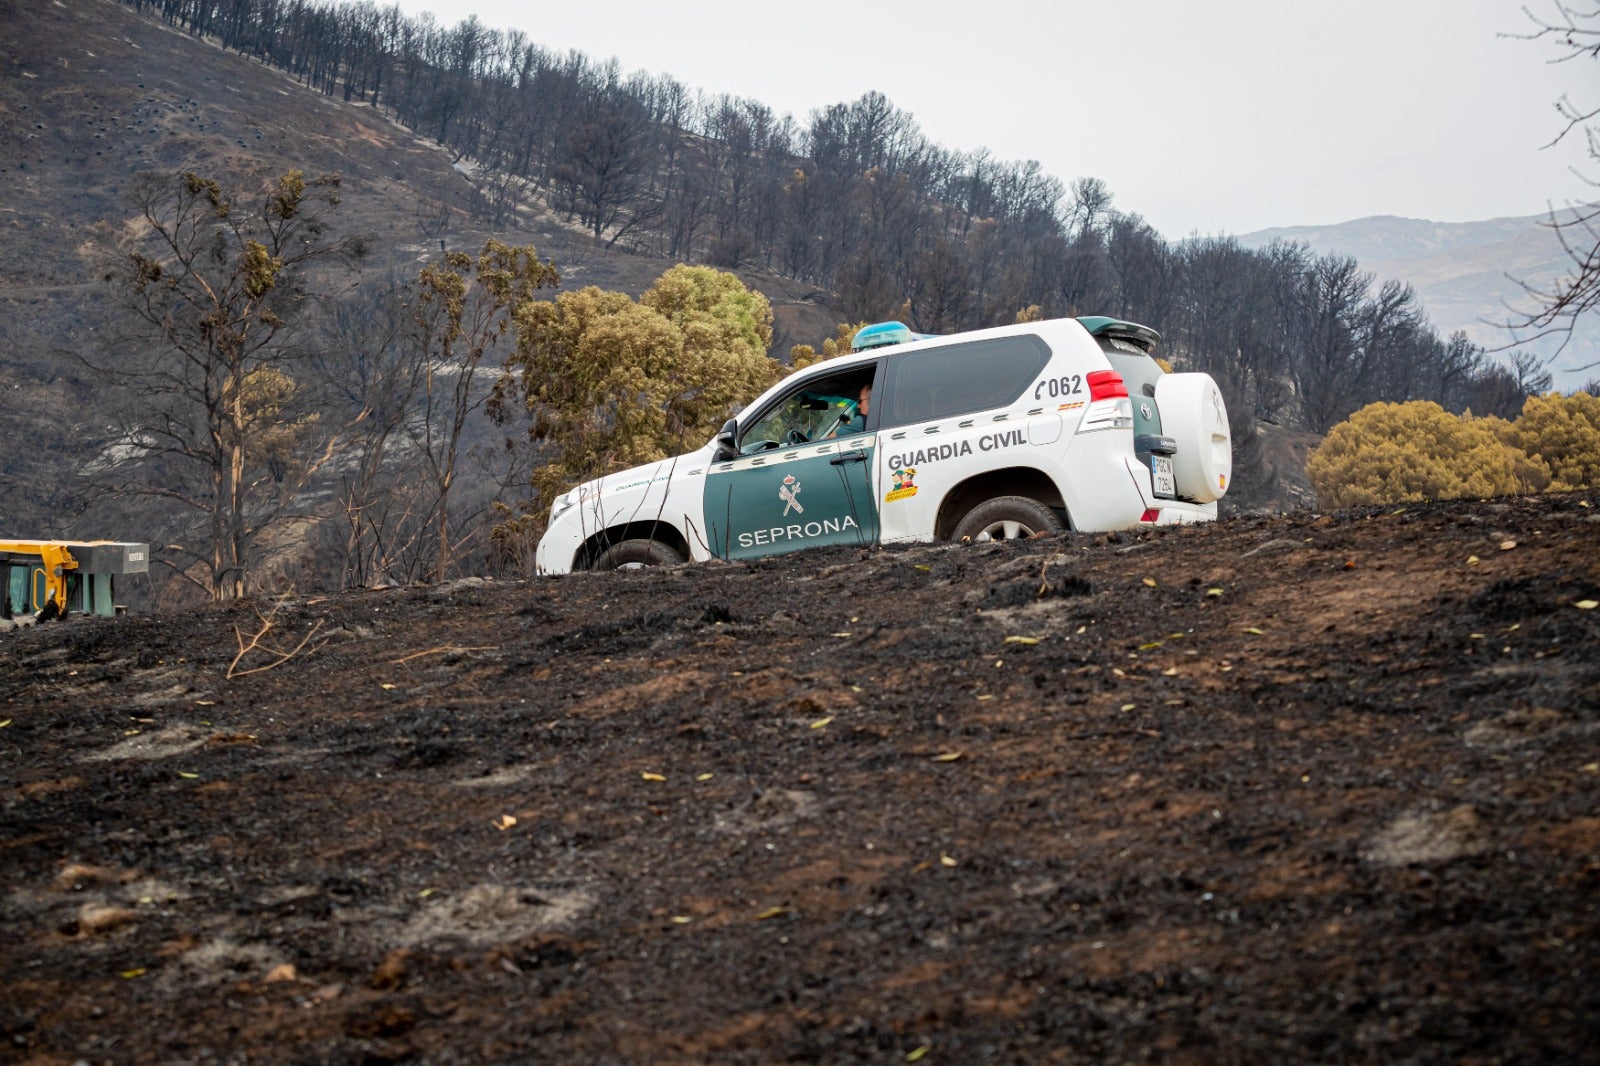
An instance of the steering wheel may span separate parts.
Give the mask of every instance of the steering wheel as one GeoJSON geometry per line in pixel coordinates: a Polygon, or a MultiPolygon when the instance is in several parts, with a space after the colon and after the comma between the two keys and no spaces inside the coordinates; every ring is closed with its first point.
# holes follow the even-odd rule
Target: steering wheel
{"type": "Polygon", "coordinates": [[[798,429],[791,428],[785,432],[783,440],[785,444],[792,445],[802,445],[809,442],[807,437],[798,429]]]}

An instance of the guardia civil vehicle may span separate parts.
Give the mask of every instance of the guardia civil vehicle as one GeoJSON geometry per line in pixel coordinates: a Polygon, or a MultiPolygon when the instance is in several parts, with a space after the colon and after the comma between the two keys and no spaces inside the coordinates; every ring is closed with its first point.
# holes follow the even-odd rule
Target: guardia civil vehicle
{"type": "Polygon", "coordinates": [[[1204,373],[1169,373],[1151,354],[1160,336],[1147,327],[1100,316],[1026,323],[946,336],[917,335],[899,322],[866,327],[855,336],[853,353],[801,370],[770,388],[696,451],[583,483],[557,498],[535,559],[542,573],[755,558],[813,547],[941,540],[977,543],[1072,530],[1097,531],[1213,520],[1231,477],[1232,450],[1225,404],[1214,380],[1204,373]]]}

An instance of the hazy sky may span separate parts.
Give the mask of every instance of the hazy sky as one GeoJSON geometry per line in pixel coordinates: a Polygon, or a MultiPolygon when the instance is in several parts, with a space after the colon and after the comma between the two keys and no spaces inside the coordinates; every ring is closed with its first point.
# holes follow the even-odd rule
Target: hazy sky
{"type": "MultiPolygon", "coordinates": [[[[409,15],[431,10],[446,26],[474,13],[489,27],[522,29],[543,46],[619,61],[626,72],[667,73],[693,89],[753,98],[804,123],[811,110],[877,90],[914,117],[927,137],[953,151],[986,147],[1001,160],[1035,159],[1063,182],[1090,175],[1106,181],[1120,210],[1139,213],[1168,238],[1345,221],[1379,213],[1452,222],[1530,214],[1597,195],[1569,169],[1588,163],[1580,137],[1541,150],[1562,128],[1553,104],[1563,91],[1590,107],[1600,105],[1600,62],[1553,63],[1555,46],[1503,37],[1532,29],[1517,0],[1343,0],[1314,4],[1283,0],[820,0],[782,5],[755,0],[610,0],[555,4],[513,0],[399,0],[409,15]]],[[[1553,14],[1554,0],[1528,0],[1534,13],[1553,14]]]]}

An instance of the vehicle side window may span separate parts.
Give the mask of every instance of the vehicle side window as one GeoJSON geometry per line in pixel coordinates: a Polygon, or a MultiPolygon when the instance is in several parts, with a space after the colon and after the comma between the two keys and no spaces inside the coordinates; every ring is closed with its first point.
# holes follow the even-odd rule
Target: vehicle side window
{"type": "Polygon", "coordinates": [[[877,365],[868,363],[841,374],[810,377],[801,385],[779,399],[742,430],[739,442],[739,452],[746,455],[782,447],[818,441],[861,431],[865,426],[867,413],[860,404],[864,389],[871,389],[877,365]]]}
{"type": "Polygon", "coordinates": [[[884,427],[902,425],[962,415],[1008,406],[1016,400],[1050,360],[1051,350],[1038,335],[1021,335],[973,342],[946,345],[889,359],[886,398],[881,414],[884,427]]]}

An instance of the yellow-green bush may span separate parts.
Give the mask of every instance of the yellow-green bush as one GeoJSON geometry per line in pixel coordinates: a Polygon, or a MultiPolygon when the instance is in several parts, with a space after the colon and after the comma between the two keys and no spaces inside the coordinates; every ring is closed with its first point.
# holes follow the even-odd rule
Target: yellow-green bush
{"type": "Polygon", "coordinates": [[[1434,402],[1414,401],[1403,403],[1374,403],[1333,428],[1307,460],[1307,474],[1323,503],[1336,507],[1460,498],[1478,498],[1542,490],[1551,480],[1550,469],[1543,460],[1531,457],[1508,439],[1513,431],[1502,420],[1454,416],[1434,402]]]}
{"type": "Polygon", "coordinates": [[[507,376],[497,385],[493,402],[501,412],[522,404],[531,418],[530,436],[545,445],[545,461],[530,477],[542,504],[582,480],[689,451],[710,439],[737,404],[747,402],[779,378],[782,368],[768,356],[772,317],[769,301],[731,275],[708,267],[679,265],[668,270],[637,300],[592,286],[545,301],[528,300],[516,310],[516,346],[507,359],[507,376]]]}
{"type": "Polygon", "coordinates": [[[1556,394],[1529,397],[1516,421],[1510,424],[1504,438],[1527,455],[1543,461],[1553,477],[1548,486],[1548,491],[1572,491],[1600,487],[1600,397],[1587,393],[1578,393],[1570,396],[1556,394]]]}

